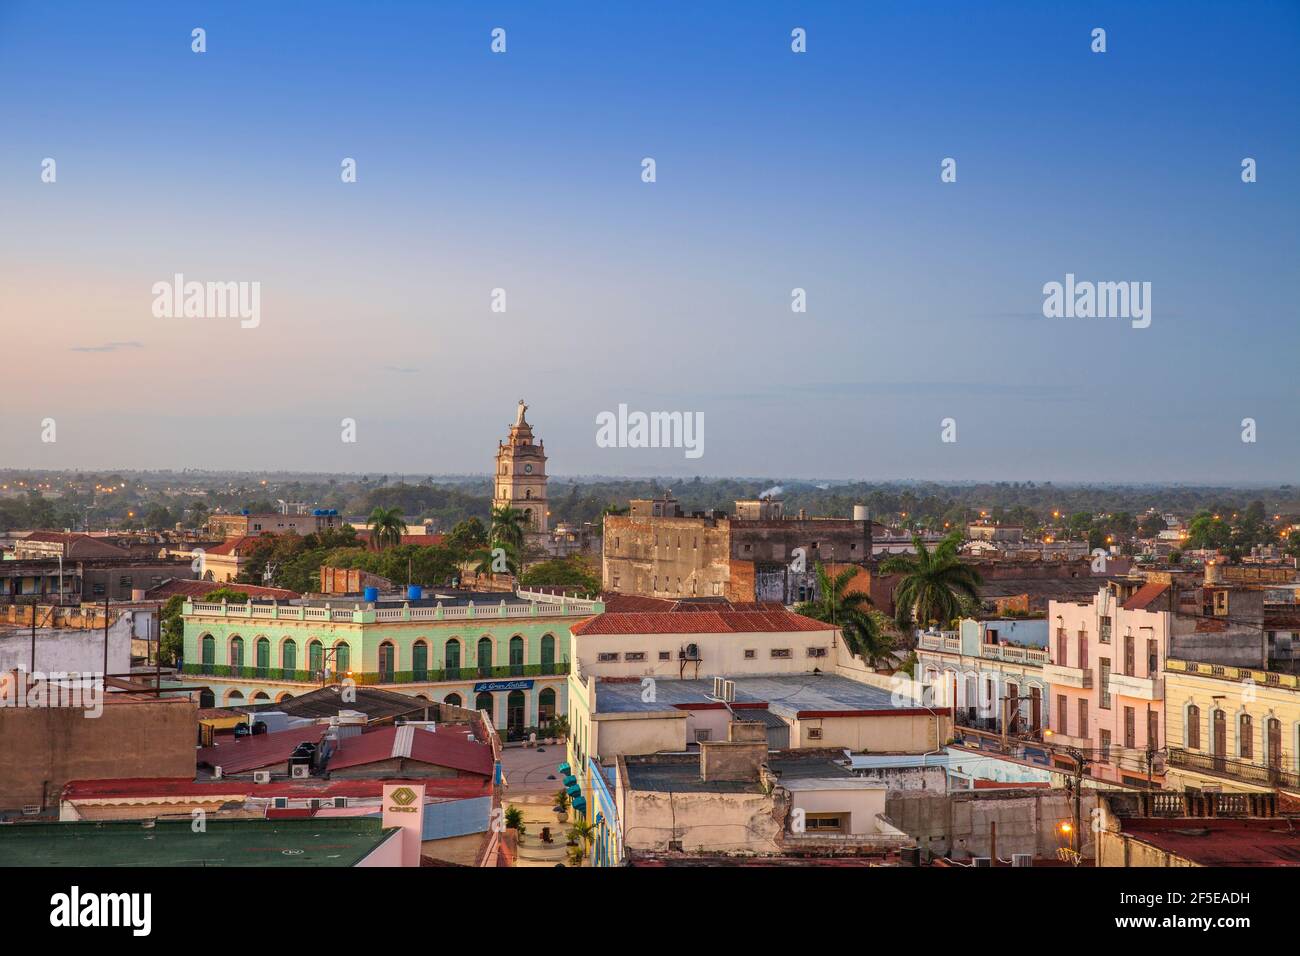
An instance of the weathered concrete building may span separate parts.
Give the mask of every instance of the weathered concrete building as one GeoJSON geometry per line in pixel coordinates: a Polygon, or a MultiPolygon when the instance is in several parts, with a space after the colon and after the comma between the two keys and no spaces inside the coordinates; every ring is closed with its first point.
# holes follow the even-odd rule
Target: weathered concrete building
{"type": "Polygon", "coordinates": [[[789,605],[815,596],[815,567],[817,563],[855,564],[869,561],[872,553],[872,523],[867,520],[786,516],[781,502],[775,499],[737,500],[734,517],[718,512],[683,513],[671,494],[660,499],[632,500],[629,515],[605,517],[602,579],[605,590],[667,598],[715,596],[737,601],[774,601],[789,605]]]}
{"type": "Polygon", "coordinates": [[[157,697],[147,694],[112,692],[102,695],[102,713],[71,706],[0,706],[0,809],[15,810],[30,807],[46,810],[56,807],[65,783],[75,779],[111,779],[164,776],[193,776],[195,771],[196,704],[184,696],[157,697]]]}

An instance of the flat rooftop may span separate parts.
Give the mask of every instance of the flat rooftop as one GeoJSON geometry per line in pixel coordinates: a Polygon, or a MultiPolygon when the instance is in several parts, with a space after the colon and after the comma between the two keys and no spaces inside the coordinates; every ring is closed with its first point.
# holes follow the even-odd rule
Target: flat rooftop
{"type": "MultiPolygon", "coordinates": [[[[859,712],[899,711],[889,690],[837,675],[806,673],[802,674],[731,677],[735,684],[735,704],[740,709],[764,709],[787,719],[819,713],[834,713],[849,716],[859,712]]],[[[705,679],[655,679],[655,701],[643,702],[641,678],[622,680],[602,679],[598,681],[596,696],[597,713],[621,713],[654,712],[669,709],[715,708],[723,705],[709,700],[714,690],[712,677],[705,679]]]]}
{"type": "Polygon", "coordinates": [[[193,833],[190,820],[160,821],[149,828],[138,822],[94,822],[22,824],[0,827],[0,867],[349,867],[357,864],[394,831],[382,829],[381,820],[369,818],[342,818],[298,820],[208,820],[206,832],[193,833]]]}
{"type": "MultiPolygon", "coordinates": [[[[716,793],[759,794],[764,792],[757,775],[751,780],[702,780],[700,776],[700,757],[696,754],[672,754],[625,758],[629,786],[634,790],[667,793],[716,793]]],[[[823,752],[800,753],[793,751],[771,752],[768,761],[768,768],[779,777],[781,783],[796,786],[813,781],[829,781],[858,790],[880,785],[858,777],[833,755],[823,752]]]]}

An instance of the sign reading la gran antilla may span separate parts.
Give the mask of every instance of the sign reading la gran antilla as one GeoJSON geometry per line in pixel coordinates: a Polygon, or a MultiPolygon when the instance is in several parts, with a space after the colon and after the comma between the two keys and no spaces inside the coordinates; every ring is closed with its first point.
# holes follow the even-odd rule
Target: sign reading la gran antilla
{"type": "Polygon", "coordinates": [[[522,690],[531,690],[534,682],[530,678],[521,680],[491,681],[475,683],[474,693],[522,690]]]}

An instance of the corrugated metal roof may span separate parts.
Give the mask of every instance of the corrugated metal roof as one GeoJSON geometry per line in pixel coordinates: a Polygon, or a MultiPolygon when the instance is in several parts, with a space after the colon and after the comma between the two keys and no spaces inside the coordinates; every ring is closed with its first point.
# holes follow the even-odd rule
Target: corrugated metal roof
{"type": "Polygon", "coordinates": [[[306,742],[319,744],[329,728],[323,726],[307,726],[290,730],[226,739],[210,747],[201,748],[198,752],[197,764],[215,767],[220,766],[225,774],[243,773],[288,760],[299,744],[306,742]]]}
{"type": "Polygon", "coordinates": [[[434,732],[405,725],[401,727],[386,727],[366,732],[359,736],[341,740],[328,765],[331,772],[396,758],[401,758],[462,771],[491,776],[494,764],[491,745],[469,740],[465,733],[452,730],[434,732]]]}

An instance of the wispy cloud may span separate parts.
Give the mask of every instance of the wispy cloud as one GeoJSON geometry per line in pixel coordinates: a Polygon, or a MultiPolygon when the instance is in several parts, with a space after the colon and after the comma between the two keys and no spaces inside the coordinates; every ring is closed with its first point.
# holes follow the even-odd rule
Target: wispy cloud
{"type": "Polygon", "coordinates": [[[420,370],[418,368],[414,368],[394,366],[385,366],[383,370],[401,374],[411,374],[416,373],[420,370]]]}
{"type": "Polygon", "coordinates": [[[140,349],[144,347],[139,341],[122,341],[120,342],[110,342],[99,345],[91,346],[75,346],[68,349],[71,351],[96,353],[117,351],[123,349],[140,349]]]}

